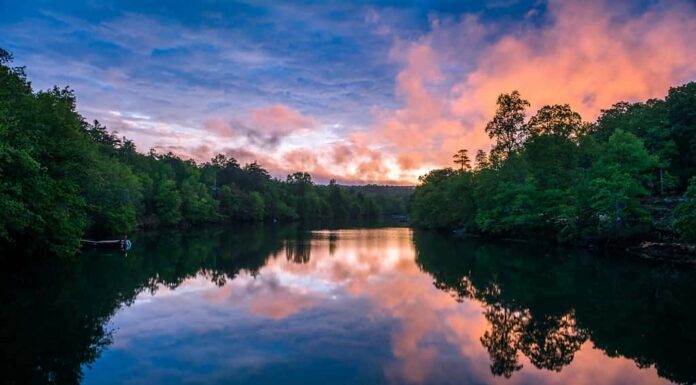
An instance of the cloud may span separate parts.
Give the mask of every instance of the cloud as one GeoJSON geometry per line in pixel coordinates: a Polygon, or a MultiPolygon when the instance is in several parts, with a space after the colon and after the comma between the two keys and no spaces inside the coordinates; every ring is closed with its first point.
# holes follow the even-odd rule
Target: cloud
{"type": "Polygon", "coordinates": [[[350,146],[345,144],[336,144],[332,149],[332,160],[334,164],[345,164],[351,161],[354,155],[354,153],[350,146]]]}
{"type": "Polygon", "coordinates": [[[259,315],[275,319],[283,319],[315,305],[316,299],[310,296],[281,290],[275,292],[255,296],[253,301],[250,305],[249,310],[252,314],[259,315]]]}
{"type": "Polygon", "coordinates": [[[309,130],[317,126],[317,120],[312,117],[304,115],[298,111],[283,104],[276,104],[266,107],[256,108],[250,111],[249,115],[248,126],[246,133],[248,140],[252,143],[266,147],[273,147],[279,144],[281,139],[291,134],[304,130],[309,130]]]}
{"type": "MultiPolygon", "coordinates": [[[[594,119],[601,110],[620,100],[634,101],[664,96],[669,86],[692,80],[696,74],[696,47],[688,38],[696,35],[695,8],[687,2],[659,2],[641,10],[603,1],[577,2],[550,1],[544,12],[534,7],[519,23],[505,25],[469,14],[457,19],[431,18],[429,32],[416,39],[406,40],[397,37],[387,56],[402,67],[395,77],[394,92],[402,103],[398,108],[377,107],[371,110],[373,122],[364,129],[346,131],[341,128],[328,130],[337,134],[337,140],[328,144],[282,148],[283,140],[294,135],[299,141],[326,126],[322,118],[305,114],[281,102],[249,109],[242,119],[230,120],[211,118],[203,124],[206,131],[224,140],[244,140],[250,146],[236,145],[247,159],[264,158],[263,164],[276,176],[299,170],[307,171],[323,182],[336,177],[345,183],[375,182],[412,183],[429,169],[451,165],[451,155],[462,147],[474,152],[489,147],[491,142],[482,129],[494,112],[496,95],[516,89],[532,102],[531,114],[544,104],[569,103],[587,120],[594,119]],[[274,154],[266,154],[269,148],[277,149],[274,154]]],[[[370,23],[379,23],[379,11],[372,11],[367,18],[370,23]]]]}
{"type": "Polygon", "coordinates": [[[205,121],[203,127],[204,130],[212,134],[225,138],[232,138],[238,135],[233,128],[231,124],[223,119],[219,118],[212,118],[205,121]]]}
{"type": "Polygon", "coordinates": [[[374,129],[374,139],[383,142],[398,157],[400,167],[407,170],[414,165],[410,160],[417,152],[423,165],[446,166],[451,164],[451,156],[458,148],[466,148],[472,153],[491,144],[482,128],[495,111],[495,100],[500,93],[518,90],[532,103],[531,113],[545,104],[568,103],[586,119],[594,119],[602,109],[622,100],[636,101],[665,95],[669,87],[693,80],[696,75],[696,46],[689,36],[696,36],[696,8],[688,2],[658,2],[645,9],[633,9],[622,3],[602,1],[550,1],[545,19],[533,22],[528,20],[500,34],[501,25],[485,24],[475,17],[465,17],[457,23],[433,23],[433,30],[416,41],[395,46],[392,56],[405,64],[397,77],[396,88],[404,103],[400,109],[381,111],[374,129]]]}
{"type": "Polygon", "coordinates": [[[202,127],[203,131],[218,137],[226,139],[236,139],[245,138],[248,143],[261,147],[267,148],[276,147],[285,136],[306,130],[310,130],[318,125],[318,121],[314,117],[308,116],[284,104],[275,104],[270,106],[253,108],[245,114],[244,118],[225,119],[217,117],[206,120],[202,127]]]}
{"type": "Polygon", "coordinates": [[[451,155],[462,147],[472,152],[491,146],[483,127],[493,114],[498,94],[516,89],[532,102],[531,114],[544,104],[568,103],[589,120],[618,100],[634,101],[665,96],[668,87],[696,79],[696,46],[690,36],[696,36],[696,6],[688,0],[634,2],[600,0],[500,1],[493,6],[475,2],[446,3],[421,6],[410,2],[388,6],[335,3],[295,5],[291,4],[183,3],[163,9],[144,3],[124,3],[116,9],[98,4],[68,8],[52,3],[31,4],[25,7],[13,7],[0,16],[0,45],[14,52],[18,65],[27,65],[28,76],[38,88],[69,84],[76,90],[79,110],[90,120],[95,118],[133,139],[142,151],[154,147],[205,162],[213,153],[233,151],[252,161],[257,160],[279,178],[301,166],[322,182],[334,178],[345,183],[416,183],[418,176],[435,167],[451,166],[451,155]]]}
{"type": "Polygon", "coordinates": [[[306,116],[299,112],[283,104],[276,104],[268,107],[258,108],[251,111],[250,116],[250,123],[255,127],[260,130],[282,134],[291,132],[295,130],[306,128],[310,128],[317,124],[314,118],[306,116]]]}
{"type": "MultiPolygon", "coordinates": [[[[696,74],[696,46],[688,38],[696,35],[696,8],[687,2],[659,2],[643,9],[602,1],[551,1],[543,14],[536,7],[520,22],[511,26],[489,21],[484,22],[478,16],[466,15],[455,21],[432,18],[430,32],[413,41],[396,40],[388,55],[403,66],[395,78],[395,91],[403,106],[393,109],[377,108],[371,129],[352,133],[343,142],[332,147],[332,157],[323,156],[322,149],[297,150],[288,156],[289,164],[296,164],[307,170],[362,181],[390,180],[415,182],[427,169],[451,165],[451,155],[463,147],[474,153],[479,149],[487,149],[491,143],[483,128],[495,111],[495,100],[499,94],[517,89],[532,102],[531,114],[545,104],[569,103],[588,120],[596,118],[600,111],[621,100],[635,101],[664,96],[668,88],[693,79],[696,74]]],[[[369,20],[378,20],[373,14],[369,20]]]]}
{"type": "Polygon", "coordinates": [[[494,110],[484,101],[494,100],[497,93],[517,89],[531,101],[535,107],[552,103],[568,102],[587,119],[594,119],[602,108],[607,108],[619,100],[638,100],[665,95],[668,87],[692,80],[696,74],[696,47],[688,36],[696,35],[696,7],[685,2],[661,2],[635,17],[625,17],[628,12],[625,5],[602,1],[580,2],[553,1],[549,5],[551,24],[540,30],[525,30],[513,36],[506,36],[483,52],[478,69],[472,72],[452,90],[458,94],[451,105],[455,115],[464,116],[482,110],[487,117],[494,110]]]}
{"type": "Polygon", "coordinates": [[[397,159],[398,164],[400,169],[406,171],[417,169],[422,163],[423,157],[421,153],[417,152],[409,153],[399,155],[397,159]]]}

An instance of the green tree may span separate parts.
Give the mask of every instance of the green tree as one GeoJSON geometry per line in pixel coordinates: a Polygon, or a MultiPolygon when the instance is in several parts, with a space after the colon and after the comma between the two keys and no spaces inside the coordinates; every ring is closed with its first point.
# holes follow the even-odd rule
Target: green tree
{"type": "Polygon", "coordinates": [[[212,221],[216,219],[217,203],[211,195],[207,186],[193,178],[188,178],[182,183],[181,190],[181,199],[182,197],[181,211],[183,218],[187,221],[195,223],[208,222],[212,221]]]}
{"type": "Polygon", "coordinates": [[[495,139],[496,142],[492,151],[496,154],[496,157],[506,157],[509,153],[519,150],[526,139],[528,135],[524,122],[526,112],[526,108],[530,106],[529,102],[523,99],[518,91],[514,91],[509,94],[501,94],[497,100],[497,110],[492,120],[486,125],[485,130],[491,139],[495,139]]]}
{"type": "Polygon", "coordinates": [[[678,174],[678,153],[673,133],[668,120],[668,105],[664,100],[651,99],[644,103],[634,103],[620,102],[615,104],[611,109],[603,110],[595,125],[595,137],[601,141],[606,141],[615,131],[620,130],[632,133],[643,140],[646,148],[650,153],[658,156],[660,160],[657,171],[653,179],[653,189],[661,194],[669,191],[675,187],[676,181],[672,175],[678,174]]]}
{"type": "Polygon", "coordinates": [[[259,192],[254,191],[245,196],[244,203],[242,206],[243,214],[244,218],[256,222],[260,221],[264,218],[265,210],[265,203],[262,196],[259,192]]]}
{"type": "Polygon", "coordinates": [[[142,199],[141,187],[140,182],[129,167],[120,163],[102,159],[94,164],[94,168],[91,172],[90,177],[84,188],[84,194],[88,207],[88,215],[90,219],[90,233],[99,236],[120,235],[127,234],[135,229],[137,218],[137,210],[142,199]]]}
{"type": "Polygon", "coordinates": [[[648,153],[640,139],[632,134],[619,130],[613,133],[605,147],[603,153],[592,168],[588,191],[590,209],[597,227],[598,235],[611,238],[625,236],[636,230],[641,226],[647,224],[648,218],[646,210],[641,206],[639,198],[648,194],[645,184],[650,177],[650,173],[658,164],[657,157],[648,153]]]}
{"type": "Polygon", "coordinates": [[[691,82],[682,86],[671,88],[665,101],[667,105],[667,120],[672,134],[672,138],[676,146],[676,154],[673,162],[674,166],[673,171],[678,177],[681,186],[685,188],[690,178],[696,175],[696,107],[696,82],[691,82]]]}
{"type": "Polygon", "coordinates": [[[578,146],[568,138],[554,135],[543,134],[529,139],[525,146],[523,156],[524,159],[534,177],[535,182],[541,189],[556,188],[565,189],[572,185],[577,170],[578,152],[578,146]]]}
{"type": "Polygon", "coordinates": [[[331,210],[333,219],[341,220],[345,219],[349,216],[348,205],[348,200],[345,194],[341,188],[337,184],[335,179],[331,179],[329,185],[329,192],[328,203],[331,210]]]}
{"type": "Polygon", "coordinates": [[[527,124],[528,131],[531,136],[549,135],[553,136],[557,136],[565,138],[577,137],[581,135],[584,126],[580,115],[572,110],[568,104],[562,105],[548,105],[543,107],[531,118],[527,124]]]}
{"type": "Polygon", "coordinates": [[[75,99],[72,90],[56,88],[34,94],[22,68],[9,68],[12,57],[3,49],[0,53],[0,200],[3,211],[0,221],[0,242],[24,253],[33,254],[72,254],[78,249],[80,238],[88,226],[87,206],[80,190],[88,176],[94,153],[89,139],[83,132],[84,120],[75,110],[75,99]]]}
{"type": "Polygon", "coordinates": [[[174,225],[179,223],[182,219],[181,212],[181,197],[177,189],[176,184],[173,180],[164,180],[159,183],[154,197],[155,205],[155,212],[160,222],[165,225],[174,225]]]}

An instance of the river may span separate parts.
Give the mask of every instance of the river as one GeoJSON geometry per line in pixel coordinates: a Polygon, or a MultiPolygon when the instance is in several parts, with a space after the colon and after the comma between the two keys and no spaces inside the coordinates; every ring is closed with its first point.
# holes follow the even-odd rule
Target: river
{"type": "Polygon", "coordinates": [[[130,253],[87,251],[74,260],[34,263],[26,267],[6,267],[2,274],[0,326],[2,353],[0,368],[7,384],[529,384],[659,384],[696,382],[696,282],[693,269],[639,261],[617,255],[601,255],[540,245],[463,240],[402,227],[317,229],[278,225],[150,233],[136,237],[130,253]]]}

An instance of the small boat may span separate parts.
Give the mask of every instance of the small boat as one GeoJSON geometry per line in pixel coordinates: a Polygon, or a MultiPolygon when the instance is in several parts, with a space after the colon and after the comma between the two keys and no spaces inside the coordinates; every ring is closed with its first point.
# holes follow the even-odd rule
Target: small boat
{"type": "Polygon", "coordinates": [[[118,249],[128,251],[132,246],[132,242],[127,239],[123,239],[119,240],[80,240],[84,247],[90,246],[94,248],[114,249],[118,249]]]}

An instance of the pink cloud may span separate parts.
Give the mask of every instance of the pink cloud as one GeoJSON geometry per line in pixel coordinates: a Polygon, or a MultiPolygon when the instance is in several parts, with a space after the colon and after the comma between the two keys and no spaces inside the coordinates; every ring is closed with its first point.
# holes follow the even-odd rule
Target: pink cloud
{"type": "Polygon", "coordinates": [[[458,95],[452,102],[452,111],[459,116],[482,111],[487,118],[494,110],[493,102],[498,93],[517,89],[533,103],[533,109],[552,103],[569,103],[587,119],[595,119],[601,109],[621,100],[637,100],[664,96],[668,88],[693,79],[696,74],[696,46],[689,37],[696,35],[696,25],[693,21],[696,11],[693,6],[678,2],[664,3],[635,18],[621,18],[622,3],[600,1],[580,2],[553,1],[549,5],[553,17],[551,26],[539,31],[527,30],[513,36],[507,36],[484,51],[478,69],[472,72],[453,89],[458,95]]]}
{"type": "Polygon", "coordinates": [[[262,147],[276,147],[284,137],[302,130],[310,129],[317,126],[317,120],[283,104],[276,104],[252,109],[241,117],[229,118],[213,117],[204,122],[201,129],[213,137],[227,141],[231,140],[262,147]]]}
{"type": "Polygon", "coordinates": [[[349,145],[339,144],[334,146],[332,150],[333,154],[332,159],[335,164],[345,164],[350,162],[353,158],[353,151],[349,145]]]}
{"type": "Polygon", "coordinates": [[[308,170],[317,171],[319,168],[319,166],[316,153],[311,150],[299,149],[297,150],[293,150],[288,152],[283,155],[282,159],[286,164],[286,168],[299,171],[304,171],[308,170]]]}
{"type": "Polygon", "coordinates": [[[422,154],[416,152],[413,153],[408,153],[399,155],[397,159],[398,164],[401,170],[413,170],[417,168],[421,163],[423,158],[422,154]]]}
{"type": "Polygon", "coordinates": [[[508,34],[496,38],[492,44],[485,44],[495,26],[484,25],[474,17],[466,17],[456,24],[442,25],[433,22],[433,32],[410,44],[398,43],[391,56],[405,63],[397,78],[396,88],[404,103],[403,108],[379,113],[371,140],[383,142],[398,159],[402,171],[415,167],[413,154],[420,154],[419,165],[451,166],[451,155],[461,147],[473,152],[490,147],[490,140],[482,129],[495,111],[495,100],[500,93],[518,90],[532,103],[531,114],[544,104],[569,103],[587,119],[594,119],[602,109],[622,100],[636,101],[665,95],[669,87],[693,80],[696,75],[696,46],[690,36],[696,36],[696,8],[686,2],[663,2],[632,18],[625,18],[625,4],[605,1],[555,1],[549,2],[549,22],[540,28],[523,24],[508,34]],[[471,66],[463,75],[444,78],[442,69],[471,66]]]}
{"type": "Polygon", "coordinates": [[[313,307],[316,303],[316,299],[310,296],[283,290],[277,290],[270,292],[264,292],[263,294],[255,295],[250,302],[249,307],[249,311],[254,314],[277,320],[286,318],[305,309],[313,307]]]}
{"type": "Polygon", "coordinates": [[[230,122],[224,120],[219,118],[213,118],[204,122],[204,129],[209,132],[221,137],[228,138],[237,136],[230,122]]]}
{"type": "Polygon", "coordinates": [[[305,128],[310,128],[316,125],[316,120],[309,116],[304,115],[298,111],[291,108],[283,104],[276,104],[268,107],[257,108],[251,111],[249,121],[252,127],[265,132],[282,133],[288,133],[305,128]]]}
{"type": "MultiPolygon", "coordinates": [[[[628,10],[629,3],[600,0],[580,1],[550,0],[543,21],[534,10],[515,26],[484,23],[475,16],[466,15],[454,22],[433,19],[430,32],[413,41],[396,40],[388,56],[402,66],[395,79],[395,91],[402,105],[394,109],[376,109],[370,127],[345,133],[326,129],[328,125],[287,105],[277,104],[252,109],[235,120],[213,118],[204,123],[203,128],[210,136],[187,154],[197,157],[220,151],[237,153],[247,161],[257,160],[275,176],[282,177],[293,171],[308,171],[321,183],[335,178],[344,183],[416,183],[418,176],[435,167],[452,166],[452,154],[464,147],[472,154],[479,149],[488,149],[491,143],[483,128],[494,112],[496,98],[500,93],[518,90],[532,103],[529,115],[545,104],[568,103],[587,120],[593,120],[602,109],[622,100],[635,101],[664,96],[669,87],[696,79],[696,45],[691,37],[696,36],[696,6],[686,1],[663,1],[652,4],[644,11],[628,10]],[[289,136],[302,139],[322,130],[338,136],[333,142],[318,144],[309,139],[304,143],[297,141],[291,146],[283,146],[289,136]]],[[[379,14],[368,14],[371,23],[380,24],[379,14]]],[[[129,121],[120,125],[127,129],[129,121]]]]}
{"type": "Polygon", "coordinates": [[[336,179],[340,183],[354,184],[369,183],[408,184],[408,182],[391,174],[393,170],[385,161],[389,155],[360,144],[353,142],[339,142],[318,148],[302,148],[291,150],[265,158],[261,163],[273,175],[282,176],[298,171],[309,172],[317,183],[326,183],[332,179],[336,179]]]}

